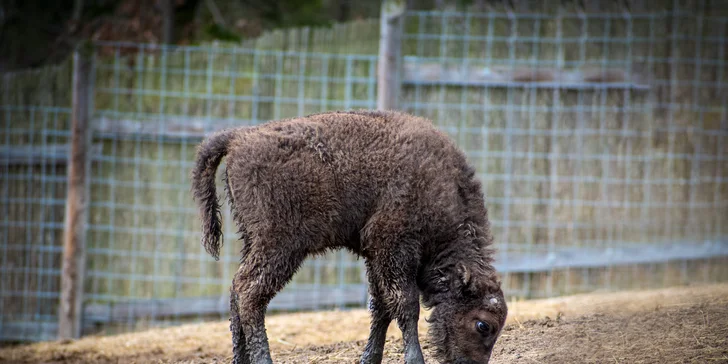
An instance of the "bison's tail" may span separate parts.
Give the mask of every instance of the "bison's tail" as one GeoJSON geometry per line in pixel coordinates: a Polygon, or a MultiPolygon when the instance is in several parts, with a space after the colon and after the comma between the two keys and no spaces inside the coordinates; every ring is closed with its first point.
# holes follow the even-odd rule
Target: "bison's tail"
{"type": "Polygon", "coordinates": [[[216,133],[204,140],[198,148],[195,164],[192,173],[192,194],[199,207],[202,221],[202,235],[201,242],[208,253],[212,255],[215,259],[219,259],[219,253],[223,234],[222,229],[220,206],[216,192],[215,178],[217,169],[222,159],[228,153],[228,145],[234,134],[234,130],[226,130],[216,133]]]}

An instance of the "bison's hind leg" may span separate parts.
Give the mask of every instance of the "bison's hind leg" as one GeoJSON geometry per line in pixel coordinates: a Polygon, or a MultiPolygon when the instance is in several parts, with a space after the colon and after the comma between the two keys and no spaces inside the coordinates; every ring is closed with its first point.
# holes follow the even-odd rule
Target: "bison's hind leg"
{"type": "Polygon", "coordinates": [[[244,348],[248,355],[251,363],[272,363],[264,319],[268,304],[273,298],[291,279],[307,255],[306,244],[299,239],[293,238],[279,234],[260,234],[250,240],[250,246],[246,247],[247,251],[233,280],[233,290],[237,297],[237,315],[245,344],[244,348]]]}
{"type": "Polygon", "coordinates": [[[230,329],[232,334],[233,356],[233,364],[249,364],[250,362],[247,350],[246,351],[245,337],[243,332],[238,309],[239,302],[237,292],[233,289],[231,289],[230,305],[230,311],[231,315],[230,322],[230,329]]]}

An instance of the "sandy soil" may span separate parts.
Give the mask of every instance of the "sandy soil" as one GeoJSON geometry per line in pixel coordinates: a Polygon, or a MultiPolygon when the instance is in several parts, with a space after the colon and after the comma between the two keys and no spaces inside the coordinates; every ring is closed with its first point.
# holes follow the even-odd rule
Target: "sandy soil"
{"type": "MultiPolygon", "coordinates": [[[[728,363],[728,284],[713,285],[638,292],[599,293],[543,300],[510,303],[509,322],[494,351],[491,363],[728,363]]],[[[224,363],[230,360],[230,334],[226,322],[214,322],[105,337],[89,337],[68,343],[48,342],[0,349],[0,363],[224,363]]],[[[369,321],[368,312],[362,310],[308,313],[277,315],[266,319],[274,361],[282,363],[356,363],[365,343],[369,321]]],[[[401,336],[395,325],[391,325],[385,351],[385,363],[398,363],[403,361],[401,336]]],[[[426,323],[421,319],[421,331],[426,360],[433,363],[426,337],[426,323]]]]}

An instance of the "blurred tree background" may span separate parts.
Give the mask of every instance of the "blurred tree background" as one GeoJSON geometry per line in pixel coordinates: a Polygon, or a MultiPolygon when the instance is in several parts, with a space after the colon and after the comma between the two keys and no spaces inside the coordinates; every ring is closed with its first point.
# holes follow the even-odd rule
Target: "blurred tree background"
{"type": "MultiPolygon", "coordinates": [[[[273,29],[306,26],[329,26],[334,23],[378,17],[381,0],[1,0],[0,5],[0,72],[35,67],[58,62],[65,59],[78,41],[84,39],[148,43],[193,44],[214,40],[232,42],[259,36],[263,32],[273,29]]],[[[407,0],[409,8],[427,9],[469,6],[485,7],[495,0],[407,0]]]]}

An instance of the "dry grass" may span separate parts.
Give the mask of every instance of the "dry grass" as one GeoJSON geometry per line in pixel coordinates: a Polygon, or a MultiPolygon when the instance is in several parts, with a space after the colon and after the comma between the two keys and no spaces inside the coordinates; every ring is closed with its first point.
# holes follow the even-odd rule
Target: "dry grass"
{"type": "MultiPolygon", "coordinates": [[[[113,362],[214,362],[228,359],[230,351],[230,335],[227,322],[202,323],[106,337],[88,337],[70,343],[48,342],[0,349],[0,362],[42,362],[46,363],[113,362]]],[[[728,284],[720,284],[636,292],[598,293],[558,298],[510,303],[509,327],[505,334],[505,342],[521,335],[518,330],[524,330],[525,336],[542,322],[558,317],[568,321],[588,323],[592,325],[606,315],[643,317],[643,313],[670,312],[691,307],[728,307],[728,284]]],[[[298,362],[305,356],[305,362],[341,362],[356,358],[368,334],[369,316],[365,310],[354,310],[273,315],[266,319],[271,348],[278,360],[298,362]]],[[[401,335],[395,324],[389,330],[387,358],[394,360],[398,357],[401,335]]],[[[424,339],[427,324],[421,319],[421,333],[424,339]]],[[[508,351],[507,343],[502,349],[508,351]]],[[[711,320],[707,314],[704,320],[711,320]]],[[[694,338],[700,343],[701,337],[694,338]]]]}

